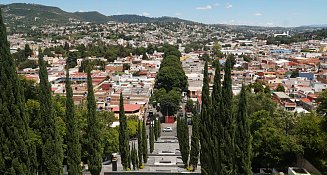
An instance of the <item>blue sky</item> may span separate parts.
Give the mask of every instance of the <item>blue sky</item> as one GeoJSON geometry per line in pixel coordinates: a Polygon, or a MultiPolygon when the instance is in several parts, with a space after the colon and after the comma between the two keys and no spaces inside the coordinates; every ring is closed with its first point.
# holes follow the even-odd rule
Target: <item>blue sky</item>
{"type": "Polygon", "coordinates": [[[1,0],[0,3],[7,4],[17,2],[34,3],[53,6],[56,6],[66,11],[72,12],[79,11],[98,11],[106,15],[125,14],[135,14],[153,17],[166,16],[171,16],[194,21],[210,24],[224,23],[225,24],[242,24],[268,26],[280,26],[289,27],[316,24],[327,24],[327,16],[324,12],[327,6],[327,0],[1,0]]]}

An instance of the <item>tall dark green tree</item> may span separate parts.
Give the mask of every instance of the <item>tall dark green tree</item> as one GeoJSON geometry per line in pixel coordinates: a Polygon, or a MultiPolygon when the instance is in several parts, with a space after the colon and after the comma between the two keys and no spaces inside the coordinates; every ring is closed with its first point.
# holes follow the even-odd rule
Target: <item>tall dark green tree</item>
{"type": "Polygon", "coordinates": [[[221,122],[222,113],[221,108],[222,92],[221,84],[220,63],[218,62],[219,63],[215,65],[215,73],[213,89],[211,98],[212,96],[211,124],[212,122],[211,129],[212,132],[211,137],[211,143],[210,147],[211,153],[210,155],[211,161],[214,166],[209,167],[216,174],[221,174],[220,172],[225,170],[222,170],[221,162],[220,157],[221,159],[220,152],[220,143],[224,141],[222,135],[223,137],[223,126],[221,122]]]}
{"type": "Polygon", "coordinates": [[[150,131],[149,135],[149,139],[150,153],[153,153],[154,149],[154,138],[155,140],[154,136],[155,138],[154,133],[154,126],[152,125],[154,125],[151,121],[151,124],[149,126],[150,131]]]}
{"type": "Polygon", "coordinates": [[[69,70],[67,66],[66,73],[66,80],[65,84],[66,92],[66,117],[67,125],[66,129],[67,139],[67,157],[68,173],[70,174],[74,174],[76,175],[81,174],[81,168],[80,164],[81,160],[81,146],[79,142],[80,129],[79,129],[76,116],[75,115],[74,103],[73,98],[73,93],[69,76],[69,70]]]}
{"type": "Polygon", "coordinates": [[[132,164],[131,148],[131,147],[129,144],[128,146],[127,161],[127,168],[125,169],[129,170],[127,169],[131,170],[132,168],[131,164],[132,164]]]}
{"type": "Polygon", "coordinates": [[[27,58],[31,56],[32,56],[33,51],[31,50],[28,44],[25,44],[24,51],[24,57],[27,58]]]}
{"type": "Polygon", "coordinates": [[[130,168],[130,164],[128,163],[129,159],[129,139],[127,125],[127,121],[124,110],[124,105],[123,96],[121,92],[120,95],[120,104],[119,123],[120,121],[119,128],[119,147],[121,158],[121,162],[125,171],[129,166],[130,168]]]}
{"type": "Polygon", "coordinates": [[[158,120],[157,125],[158,123],[157,131],[158,133],[157,134],[159,139],[161,136],[161,124],[160,117],[158,117],[158,120]]]}
{"type": "Polygon", "coordinates": [[[285,89],[283,85],[282,84],[278,84],[277,88],[276,89],[277,92],[285,92],[285,89]]]}
{"type": "Polygon", "coordinates": [[[192,131],[191,142],[191,146],[190,157],[189,166],[193,168],[193,170],[197,169],[197,167],[199,156],[200,147],[199,142],[199,118],[198,111],[196,110],[193,111],[192,124],[192,131]]]}
{"type": "Polygon", "coordinates": [[[183,126],[183,130],[184,144],[183,142],[184,150],[184,155],[185,155],[183,159],[183,161],[186,168],[188,165],[189,155],[190,151],[190,147],[189,132],[187,117],[184,117],[183,126]]]}
{"type": "Polygon", "coordinates": [[[178,117],[177,124],[177,136],[178,138],[180,151],[182,156],[182,160],[184,164],[184,165],[186,168],[188,164],[189,152],[189,133],[188,129],[187,118],[186,117],[182,118],[178,117]]]}
{"type": "Polygon", "coordinates": [[[7,38],[6,28],[3,22],[1,8],[0,10],[0,80],[0,149],[0,174],[9,174],[13,175],[28,174],[30,173],[30,165],[28,145],[28,120],[25,114],[23,94],[19,79],[16,73],[16,65],[10,53],[10,47],[7,38]]]}
{"type": "Polygon", "coordinates": [[[297,70],[293,71],[292,70],[290,77],[291,78],[295,78],[299,76],[299,71],[297,70]]]}
{"type": "Polygon", "coordinates": [[[176,129],[177,127],[177,138],[179,141],[180,143],[181,137],[181,123],[179,115],[176,119],[177,124],[176,129]]]}
{"type": "Polygon", "coordinates": [[[155,117],[154,124],[154,136],[156,142],[158,139],[158,121],[155,117]]]}
{"type": "Polygon", "coordinates": [[[252,174],[251,165],[251,136],[248,118],[247,113],[247,104],[246,91],[244,86],[243,84],[238,105],[238,110],[236,118],[236,125],[235,140],[236,166],[236,170],[237,174],[251,175],[252,174]]]}
{"type": "Polygon", "coordinates": [[[206,61],[204,68],[204,74],[202,91],[202,95],[201,100],[202,98],[201,110],[200,127],[199,127],[201,135],[200,136],[200,141],[201,149],[200,153],[201,169],[201,173],[205,175],[208,174],[212,174],[212,173],[209,168],[210,168],[209,164],[211,160],[210,159],[210,147],[209,149],[210,141],[210,137],[209,133],[212,131],[208,131],[210,127],[209,127],[210,120],[211,122],[210,115],[210,103],[211,105],[209,94],[209,83],[208,68],[208,64],[206,61]]]}
{"type": "Polygon", "coordinates": [[[234,153],[234,124],[235,124],[233,115],[232,110],[232,84],[231,73],[233,56],[231,54],[227,59],[225,65],[225,75],[223,84],[222,95],[221,116],[219,122],[222,124],[223,128],[222,136],[223,140],[220,144],[221,149],[220,154],[220,159],[222,170],[222,174],[236,174],[235,170],[234,153]]]}
{"type": "Polygon", "coordinates": [[[324,91],[323,92],[319,94],[317,101],[318,103],[319,101],[319,104],[317,108],[317,112],[321,115],[326,117],[325,118],[327,117],[327,92],[326,90],[324,91]]]}
{"type": "Polygon", "coordinates": [[[146,126],[145,119],[143,119],[142,132],[142,144],[143,152],[142,150],[143,155],[143,159],[144,163],[147,163],[148,155],[148,150],[147,141],[146,130],[146,126]]]}
{"type": "Polygon", "coordinates": [[[186,106],[185,107],[187,112],[192,112],[194,107],[194,103],[192,99],[188,99],[186,103],[186,106]]]}
{"type": "Polygon", "coordinates": [[[88,161],[89,169],[92,175],[99,175],[101,171],[102,167],[102,163],[101,158],[102,160],[101,150],[100,125],[98,120],[96,116],[96,104],[95,100],[93,87],[91,73],[91,67],[87,67],[87,87],[88,91],[87,96],[87,121],[88,125],[87,128],[88,150],[88,161]]]}
{"type": "Polygon", "coordinates": [[[142,138],[143,140],[142,135],[141,120],[139,120],[138,123],[138,156],[139,166],[141,166],[143,161],[142,162],[143,158],[142,160],[143,152],[143,143],[142,138]]]}
{"type": "Polygon", "coordinates": [[[67,52],[68,52],[70,47],[68,42],[65,42],[64,46],[64,50],[67,52]]]}
{"type": "Polygon", "coordinates": [[[51,89],[50,84],[48,80],[48,74],[45,61],[43,59],[43,55],[40,51],[39,58],[39,65],[40,69],[39,70],[40,86],[39,95],[41,118],[41,130],[42,144],[43,142],[42,148],[41,174],[53,175],[62,174],[62,169],[63,155],[62,140],[59,135],[58,130],[56,123],[56,117],[53,108],[51,89]]]}
{"type": "Polygon", "coordinates": [[[133,168],[134,171],[136,168],[136,158],[134,153],[135,153],[134,149],[135,151],[135,146],[133,142],[132,144],[132,149],[130,151],[131,161],[133,168]]]}
{"type": "MultiPolygon", "coordinates": [[[[155,86],[157,89],[164,88],[168,91],[172,90],[173,88],[177,88],[181,90],[182,91],[187,91],[188,84],[187,83],[187,78],[181,64],[179,57],[172,54],[173,55],[167,54],[167,56],[165,51],[165,55],[163,60],[162,61],[161,66],[158,73],[156,77],[156,81],[155,86]]],[[[179,52],[178,49],[177,52],[179,52]]]]}

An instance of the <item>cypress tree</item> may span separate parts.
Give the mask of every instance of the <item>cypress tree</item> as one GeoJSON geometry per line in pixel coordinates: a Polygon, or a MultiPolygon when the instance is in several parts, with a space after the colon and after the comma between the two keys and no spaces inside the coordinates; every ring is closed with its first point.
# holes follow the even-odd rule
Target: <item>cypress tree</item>
{"type": "Polygon", "coordinates": [[[222,136],[223,140],[220,144],[221,144],[220,160],[222,169],[222,174],[236,174],[235,170],[234,153],[234,124],[235,124],[232,112],[232,81],[231,77],[232,61],[233,57],[231,54],[226,61],[225,66],[225,75],[223,84],[222,95],[221,116],[219,122],[222,124],[223,128],[222,136]]]}
{"type": "Polygon", "coordinates": [[[30,174],[30,165],[28,145],[28,120],[25,114],[24,103],[24,99],[22,89],[16,70],[15,62],[10,53],[10,47],[7,39],[6,28],[3,22],[1,7],[0,9],[0,78],[0,146],[0,174],[30,174]]]}
{"type": "Polygon", "coordinates": [[[177,136],[179,143],[179,147],[184,165],[187,166],[188,156],[187,148],[186,146],[187,138],[185,137],[186,133],[185,126],[185,119],[180,117],[177,117],[177,136]]]}
{"type": "Polygon", "coordinates": [[[199,155],[199,148],[200,150],[199,143],[199,125],[198,112],[195,110],[194,109],[192,120],[192,128],[191,145],[190,157],[189,166],[191,166],[194,171],[197,167],[199,155]]]}
{"type": "Polygon", "coordinates": [[[213,166],[209,166],[210,161],[210,147],[209,149],[210,141],[210,137],[209,133],[211,133],[209,125],[210,119],[210,107],[209,88],[208,66],[208,64],[206,61],[205,63],[204,70],[204,74],[202,91],[202,95],[201,99],[202,99],[201,111],[200,126],[199,128],[201,132],[200,137],[200,141],[201,149],[200,153],[201,169],[201,173],[204,174],[212,174],[212,173],[209,168],[213,166]]]}
{"type": "Polygon", "coordinates": [[[161,136],[161,124],[160,117],[158,117],[158,123],[157,121],[158,126],[157,128],[158,130],[157,129],[158,134],[158,138],[162,137],[161,136]]]}
{"type": "Polygon", "coordinates": [[[142,142],[143,152],[142,150],[143,155],[143,159],[144,163],[147,163],[148,156],[148,152],[147,148],[148,150],[147,141],[146,130],[146,126],[145,119],[143,119],[142,132],[142,142]]]}
{"type": "Polygon", "coordinates": [[[128,152],[127,157],[128,155],[127,160],[127,168],[125,169],[129,170],[127,169],[131,170],[131,162],[132,164],[131,153],[130,155],[131,151],[131,148],[129,144],[128,148],[128,152]]]}
{"type": "Polygon", "coordinates": [[[138,124],[138,156],[139,166],[143,165],[142,164],[143,146],[143,143],[142,138],[143,140],[142,135],[141,122],[139,119],[138,124]]]}
{"type": "Polygon", "coordinates": [[[211,118],[212,128],[211,126],[212,134],[211,141],[212,145],[210,150],[212,151],[211,156],[211,161],[214,166],[211,167],[213,172],[215,172],[215,174],[221,174],[224,170],[221,169],[225,167],[222,167],[220,157],[220,143],[224,141],[222,135],[223,137],[223,126],[221,122],[220,121],[222,116],[221,105],[222,96],[221,81],[220,69],[220,65],[219,62],[216,66],[215,71],[214,83],[213,87],[212,96],[212,109],[211,114],[212,114],[211,118]]]}
{"type": "Polygon", "coordinates": [[[180,138],[181,140],[180,145],[180,149],[182,156],[182,160],[186,168],[187,164],[188,166],[189,149],[189,133],[188,129],[187,118],[185,117],[181,119],[180,120],[180,126],[179,124],[180,130],[180,138]]]}
{"type": "Polygon", "coordinates": [[[73,93],[69,76],[69,71],[68,64],[67,62],[66,77],[65,87],[66,89],[66,110],[67,132],[66,130],[67,136],[67,156],[68,174],[72,174],[76,175],[81,174],[81,168],[80,164],[81,160],[81,146],[79,142],[79,138],[80,132],[75,114],[74,104],[73,99],[73,93]]]}
{"type": "Polygon", "coordinates": [[[133,165],[133,170],[135,170],[136,163],[134,151],[135,147],[133,142],[132,144],[132,148],[130,152],[132,167],[133,165]]]}
{"type": "Polygon", "coordinates": [[[177,124],[176,129],[177,127],[177,138],[179,142],[181,141],[180,134],[181,130],[180,132],[180,118],[178,115],[176,119],[177,124]]]}
{"type": "MultiPolygon", "coordinates": [[[[41,151],[39,152],[38,153],[36,143],[38,141],[34,140],[31,140],[33,141],[29,142],[29,153],[30,159],[29,157],[30,161],[30,174],[32,175],[37,174],[38,170],[38,167],[40,163],[39,164],[38,154],[39,156],[41,151]]],[[[39,147],[38,149],[40,149],[39,147]]]]}
{"type": "Polygon", "coordinates": [[[51,92],[51,88],[50,84],[48,80],[48,74],[45,62],[43,59],[43,55],[40,51],[39,58],[39,64],[40,68],[39,71],[40,85],[39,96],[41,117],[42,123],[41,131],[41,135],[43,143],[42,152],[42,159],[41,170],[42,174],[52,175],[62,174],[62,168],[63,154],[62,143],[57,129],[55,115],[53,109],[52,97],[51,92]]]}
{"type": "Polygon", "coordinates": [[[183,152],[182,150],[183,148],[182,144],[183,142],[183,138],[181,136],[181,131],[182,133],[181,126],[181,120],[179,116],[178,115],[176,119],[177,121],[177,128],[176,126],[177,130],[177,137],[179,145],[179,149],[182,155],[183,152]]]}
{"type": "Polygon", "coordinates": [[[87,87],[88,91],[87,96],[87,120],[88,124],[87,128],[88,148],[88,163],[89,169],[92,175],[99,175],[101,171],[102,167],[101,154],[101,146],[100,131],[100,127],[98,119],[96,117],[96,104],[94,94],[92,81],[91,74],[91,69],[89,66],[87,69],[87,87]]]}
{"type": "Polygon", "coordinates": [[[150,134],[149,138],[150,152],[151,153],[153,153],[154,147],[154,126],[151,125],[155,125],[151,123],[153,122],[151,122],[150,126],[149,124],[150,130],[149,136],[150,134]]]}
{"type": "Polygon", "coordinates": [[[156,118],[155,117],[154,124],[154,133],[155,141],[159,140],[158,139],[158,122],[156,118]]]}
{"type": "Polygon", "coordinates": [[[24,51],[24,57],[27,58],[32,55],[33,52],[30,48],[28,44],[25,44],[24,51]]]}
{"type": "Polygon", "coordinates": [[[119,128],[119,147],[121,158],[121,162],[124,169],[125,171],[129,166],[130,168],[129,155],[129,142],[127,125],[127,121],[124,110],[124,105],[123,96],[121,92],[120,94],[120,102],[119,123],[120,121],[119,128]]]}
{"type": "Polygon", "coordinates": [[[236,118],[236,125],[237,125],[235,134],[235,138],[236,166],[236,170],[237,174],[252,175],[251,164],[251,142],[252,140],[249,126],[249,122],[247,116],[247,103],[245,86],[243,84],[241,92],[238,106],[238,110],[236,118]]]}

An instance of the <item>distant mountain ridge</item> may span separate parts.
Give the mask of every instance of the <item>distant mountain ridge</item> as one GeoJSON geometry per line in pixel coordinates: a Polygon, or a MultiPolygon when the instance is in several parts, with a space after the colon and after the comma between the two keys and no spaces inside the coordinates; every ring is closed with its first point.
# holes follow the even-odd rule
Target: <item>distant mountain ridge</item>
{"type": "Polygon", "coordinates": [[[102,14],[96,11],[92,11],[88,12],[74,12],[73,14],[75,15],[82,20],[87,22],[98,23],[105,23],[111,20],[109,17],[102,14]]]}
{"type": "Polygon", "coordinates": [[[302,27],[307,27],[320,28],[327,28],[327,24],[312,24],[314,25],[309,25],[299,26],[302,27]]]}
{"type": "Polygon", "coordinates": [[[174,17],[160,17],[156,18],[136,15],[118,15],[106,16],[96,11],[86,12],[67,12],[57,7],[48,6],[36,4],[22,3],[11,3],[13,4],[1,5],[0,6],[3,10],[5,22],[10,24],[27,25],[40,25],[52,23],[53,24],[62,24],[67,23],[71,20],[77,20],[85,22],[98,23],[105,23],[110,21],[132,23],[160,23],[175,22],[196,23],[194,22],[185,20],[174,17]]]}
{"type": "MultiPolygon", "coordinates": [[[[150,17],[137,15],[133,14],[115,15],[107,16],[100,13],[96,11],[82,12],[67,12],[57,7],[48,6],[36,4],[26,3],[14,3],[10,4],[0,4],[0,6],[2,9],[5,22],[7,26],[17,30],[17,28],[28,28],[32,26],[39,26],[51,24],[61,25],[69,23],[72,20],[76,20],[84,22],[98,23],[105,23],[111,21],[117,22],[136,23],[178,23],[183,22],[189,24],[202,24],[197,22],[186,20],[181,19],[176,17],[169,17],[165,16],[161,17],[150,17]]],[[[315,29],[326,28],[327,24],[307,25],[296,27],[273,27],[255,26],[239,25],[217,24],[212,25],[223,27],[228,27],[228,28],[245,30],[254,28],[257,29],[267,28],[279,30],[289,29],[292,28],[301,31],[311,30],[315,29]]]]}
{"type": "Polygon", "coordinates": [[[161,17],[150,17],[135,15],[131,14],[127,14],[125,15],[115,15],[109,16],[113,21],[131,23],[153,23],[160,22],[164,23],[169,22],[179,22],[192,23],[196,23],[196,22],[185,20],[174,17],[169,17],[165,16],[161,17]]]}

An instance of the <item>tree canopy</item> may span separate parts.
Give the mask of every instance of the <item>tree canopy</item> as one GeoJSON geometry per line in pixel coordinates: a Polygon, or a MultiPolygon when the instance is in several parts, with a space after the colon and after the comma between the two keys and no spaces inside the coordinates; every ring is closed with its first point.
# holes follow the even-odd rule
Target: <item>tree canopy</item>
{"type": "Polygon", "coordinates": [[[178,88],[182,91],[187,91],[188,84],[187,79],[187,78],[183,69],[180,62],[179,57],[178,57],[174,55],[169,55],[163,59],[162,63],[156,78],[156,82],[155,86],[157,89],[164,88],[168,91],[172,90],[174,87],[178,88]]]}
{"type": "Polygon", "coordinates": [[[6,29],[2,17],[2,11],[0,7],[0,80],[0,152],[0,174],[28,174],[33,172],[32,167],[35,167],[30,164],[30,154],[28,139],[29,141],[28,132],[28,119],[25,114],[24,101],[24,96],[18,75],[16,73],[16,64],[10,53],[10,47],[7,38],[6,29]]]}

